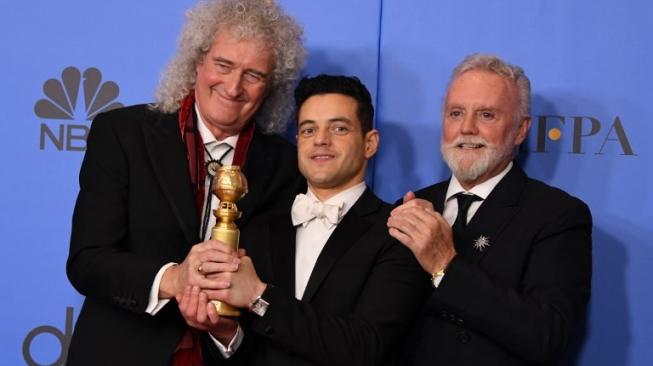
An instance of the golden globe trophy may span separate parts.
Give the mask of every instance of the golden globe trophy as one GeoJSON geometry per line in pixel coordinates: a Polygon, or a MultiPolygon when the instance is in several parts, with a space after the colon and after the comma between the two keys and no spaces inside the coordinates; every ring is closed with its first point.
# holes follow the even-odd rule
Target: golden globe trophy
{"type": "MultiPolygon", "coordinates": [[[[220,241],[228,245],[237,252],[239,241],[239,230],[234,223],[235,220],[242,216],[235,203],[235,202],[241,199],[248,191],[248,185],[245,177],[237,165],[218,167],[216,175],[216,182],[212,188],[214,193],[220,200],[219,206],[213,212],[216,219],[216,223],[212,230],[211,239],[220,241]]],[[[241,314],[239,310],[223,302],[213,300],[212,302],[215,306],[217,311],[220,316],[238,317],[241,314]]]]}

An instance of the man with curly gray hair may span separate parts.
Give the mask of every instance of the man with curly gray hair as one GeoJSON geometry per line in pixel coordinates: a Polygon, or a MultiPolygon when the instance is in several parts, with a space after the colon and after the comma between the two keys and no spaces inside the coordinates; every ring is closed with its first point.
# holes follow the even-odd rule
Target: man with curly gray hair
{"type": "Polygon", "coordinates": [[[209,275],[214,272],[235,271],[238,267],[237,254],[226,252],[223,244],[209,239],[215,219],[211,213],[219,201],[210,191],[215,165],[240,165],[249,181],[250,192],[237,204],[243,215],[236,223],[245,232],[251,218],[286,209],[297,191],[303,188],[297,167],[295,147],[276,134],[283,131],[292,111],[291,100],[294,84],[305,61],[301,27],[272,0],[210,0],[201,2],[187,13],[187,21],[180,36],[178,51],[163,76],[154,103],[123,108],[98,115],[93,122],[87,141],[87,150],[80,173],[80,190],[75,207],[67,272],[72,285],[86,297],[69,348],[67,365],[203,365],[201,345],[209,341],[227,357],[238,346],[238,323],[223,317],[217,323],[205,318],[186,323],[175,303],[167,304],[187,291],[217,290],[226,285],[209,275]]]}

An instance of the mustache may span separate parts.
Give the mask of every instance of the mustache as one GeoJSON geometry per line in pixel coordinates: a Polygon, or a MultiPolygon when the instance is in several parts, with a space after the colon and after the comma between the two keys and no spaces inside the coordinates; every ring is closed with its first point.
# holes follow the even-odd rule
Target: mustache
{"type": "Polygon", "coordinates": [[[464,144],[468,144],[486,146],[492,146],[484,138],[477,136],[459,136],[453,141],[445,145],[446,148],[455,148],[459,146],[464,144]]]}

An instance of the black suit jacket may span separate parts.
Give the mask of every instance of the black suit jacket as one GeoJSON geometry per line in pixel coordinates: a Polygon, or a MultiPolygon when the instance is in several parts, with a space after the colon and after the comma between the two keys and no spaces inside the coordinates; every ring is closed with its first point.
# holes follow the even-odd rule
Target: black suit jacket
{"type": "MultiPolygon", "coordinates": [[[[389,365],[395,363],[405,335],[419,308],[429,287],[428,278],[408,249],[390,237],[385,223],[389,213],[389,206],[381,201],[368,189],[349,210],[326,243],[316,262],[301,301],[295,299],[295,243],[296,231],[292,224],[289,212],[260,223],[259,230],[244,235],[241,242],[253,259],[258,274],[264,282],[271,284],[261,296],[271,304],[263,317],[249,313],[240,318],[245,334],[244,343],[226,363],[240,365],[389,365]]],[[[222,358],[207,341],[209,352],[217,362],[222,358]]]]}
{"type": "MultiPolygon", "coordinates": [[[[86,297],[75,327],[67,360],[69,365],[167,365],[185,329],[185,323],[174,302],[166,305],[155,317],[145,313],[150,289],[156,273],[165,263],[182,261],[192,246],[199,242],[199,220],[189,174],[185,146],[181,139],[176,114],[161,114],[141,105],[100,114],[94,121],[87,140],[87,148],[80,174],[80,190],[74,212],[67,272],[72,285],[86,297]]],[[[250,191],[237,205],[244,213],[238,224],[246,228],[251,218],[264,212],[285,209],[301,179],[296,167],[296,154],[293,146],[278,136],[270,136],[254,132],[243,170],[249,181],[250,191]]]]}
{"type": "MultiPolygon", "coordinates": [[[[564,192],[527,177],[522,170],[515,165],[490,194],[468,224],[463,243],[455,243],[458,254],[451,263],[439,287],[433,290],[424,307],[406,348],[404,365],[512,365],[553,364],[566,345],[577,321],[583,317],[590,294],[591,266],[591,216],[586,204],[564,192]],[[483,250],[474,249],[474,242],[482,236],[486,237],[490,245],[483,250]]],[[[432,202],[438,212],[442,212],[448,181],[440,183],[417,192],[417,196],[432,202]]]]}

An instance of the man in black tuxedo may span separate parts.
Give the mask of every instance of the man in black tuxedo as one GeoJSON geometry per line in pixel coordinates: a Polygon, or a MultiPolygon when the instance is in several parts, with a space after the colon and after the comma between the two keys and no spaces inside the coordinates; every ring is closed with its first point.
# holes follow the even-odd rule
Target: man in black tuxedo
{"type": "Polygon", "coordinates": [[[239,271],[212,274],[230,286],[223,290],[205,290],[207,296],[198,296],[199,288],[188,289],[180,300],[180,308],[190,322],[209,324],[219,320],[204,311],[207,298],[214,298],[247,310],[240,320],[244,337],[234,355],[226,361],[210,341],[204,354],[211,354],[217,363],[244,365],[386,365],[396,363],[406,333],[428,290],[428,280],[409,250],[388,235],[385,224],[390,208],[366,188],[364,180],[367,163],[376,152],[379,141],[378,132],[372,128],[373,109],[369,92],[357,78],[321,75],[301,81],[295,93],[298,110],[298,165],[308,184],[308,191],[296,197],[291,211],[256,222],[257,229],[244,234],[240,241],[248,254],[239,258],[239,271]]]}
{"type": "MultiPolygon", "coordinates": [[[[224,284],[198,273],[201,263],[224,257],[220,243],[207,239],[215,218],[209,213],[219,200],[210,191],[211,174],[205,163],[241,165],[249,181],[251,191],[238,204],[244,214],[237,224],[246,229],[254,216],[286,207],[296,192],[295,184],[303,184],[296,166],[296,151],[291,144],[272,133],[282,131],[291,111],[292,88],[305,59],[301,28],[272,1],[246,0],[214,0],[200,3],[187,14],[188,20],[179,40],[179,50],[162,79],[155,104],[134,106],[101,114],[94,121],[89,134],[86,153],[80,174],[80,190],[74,213],[67,272],[73,286],[86,297],[74,331],[67,360],[67,365],[201,365],[200,336],[208,336],[203,328],[189,328],[176,304],[166,304],[188,286],[198,286],[205,289],[220,289],[224,284]]],[[[213,341],[226,352],[239,329],[235,321],[224,318],[212,331],[213,341]]],[[[235,263],[226,263],[219,270],[235,270],[235,263]]]]}
{"type": "Polygon", "coordinates": [[[454,70],[444,104],[441,153],[452,171],[451,179],[405,196],[404,203],[394,209],[388,221],[389,233],[411,249],[425,271],[432,275],[433,288],[408,341],[402,365],[533,365],[554,364],[567,344],[577,322],[583,318],[590,293],[591,267],[591,214],[584,203],[560,190],[529,178],[513,161],[514,153],[525,138],[530,125],[530,82],[521,68],[508,64],[495,56],[471,55],[454,70]]]}

